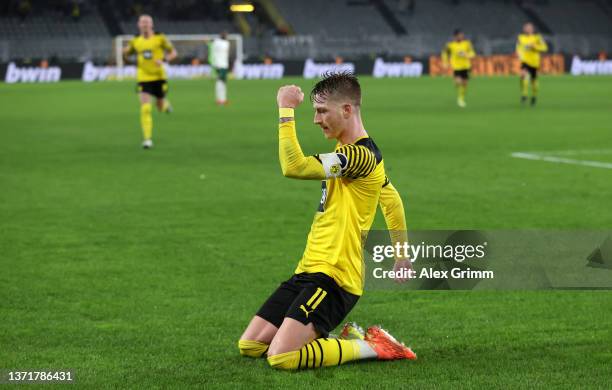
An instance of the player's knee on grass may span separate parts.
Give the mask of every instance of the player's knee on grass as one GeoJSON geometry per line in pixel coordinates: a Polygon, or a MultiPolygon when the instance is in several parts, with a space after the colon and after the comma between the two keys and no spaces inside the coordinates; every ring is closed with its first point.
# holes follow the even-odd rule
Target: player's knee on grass
{"type": "Polygon", "coordinates": [[[273,340],[274,341],[270,344],[270,348],[268,350],[268,356],[280,355],[281,354],[286,353],[291,351],[291,349],[289,349],[285,346],[273,340]]]}
{"type": "Polygon", "coordinates": [[[298,366],[296,363],[296,355],[299,354],[299,351],[292,351],[274,355],[269,355],[267,359],[269,366],[275,369],[288,370],[294,370],[298,368],[298,366]]]}
{"type": "Polygon", "coordinates": [[[268,356],[280,355],[294,351],[297,352],[306,344],[318,337],[318,335],[312,323],[305,325],[291,318],[286,318],[283,324],[270,344],[268,352],[268,356]]]}
{"type": "Polygon", "coordinates": [[[376,357],[376,352],[369,346],[364,347],[365,342],[361,340],[344,340],[325,338],[319,338],[313,340],[296,350],[279,353],[269,353],[267,360],[269,364],[272,368],[286,370],[294,370],[334,366],[340,365],[344,363],[360,359],[364,359],[376,357]]]}
{"type": "Polygon", "coordinates": [[[264,355],[268,351],[269,345],[262,342],[257,341],[253,340],[242,340],[242,339],[238,341],[238,347],[241,355],[251,357],[258,358],[264,355]]]}

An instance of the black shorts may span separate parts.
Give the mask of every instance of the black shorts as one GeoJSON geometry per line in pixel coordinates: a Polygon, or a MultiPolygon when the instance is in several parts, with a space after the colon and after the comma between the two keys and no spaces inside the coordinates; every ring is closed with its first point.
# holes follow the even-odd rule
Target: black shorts
{"type": "Polygon", "coordinates": [[[168,84],[166,80],[155,80],[157,81],[142,82],[138,82],[137,89],[139,93],[146,93],[156,97],[156,98],[160,99],[164,98],[168,91],[168,84]]]}
{"type": "Polygon", "coordinates": [[[532,80],[534,80],[538,77],[537,76],[538,69],[529,65],[525,63],[521,63],[521,69],[528,71],[532,80]]]}
{"type": "Polygon", "coordinates": [[[293,318],[305,325],[312,323],[322,337],[327,337],[331,331],[339,325],[358,301],[359,296],[351,294],[340,288],[332,278],[322,273],[302,273],[293,275],[289,280],[282,283],[274,293],[269,297],[256,314],[279,328],[285,317],[293,318]]]}
{"type": "Polygon", "coordinates": [[[460,78],[464,80],[469,80],[470,69],[465,69],[463,70],[454,70],[454,72],[453,73],[455,78],[460,78]]]}
{"type": "Polygon", "coordinates": [[[217,79],[222,81],[225,82],[227,81],[228,69],[226,68],[215,68],[216,76],[217,74],[217,79]]]}

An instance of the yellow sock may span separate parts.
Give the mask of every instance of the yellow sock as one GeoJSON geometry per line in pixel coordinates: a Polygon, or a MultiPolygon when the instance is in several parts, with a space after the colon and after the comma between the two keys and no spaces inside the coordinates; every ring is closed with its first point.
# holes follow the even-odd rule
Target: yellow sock
{"type": "Polygon", "coordinates": [[[151,103],[145,103],[141,105],[140,115],[142,131],[143,133],[143,138],[146,140],[150,140],[152,137],[153,120],[152,119],[152,107],[151,103]]]}
{"type": "Polygon", "coordinates": [[[258,358],[262,356],[267,352],[269,345],[258,341],[248,340],[239,340],[238,347],[242,356],[247,356],[251,357],[258,358]]]}
{"type": "Polygon", "coordinates": [[[529,78],[525,77],[523,79],[522,77],[520,81],[521,91],[521,96],[526,97],[528,96],[529,80],[529,78]]]}
{"type": "Polygon", "coordinates": [[[458,87],[458,98],[463,101],[464,99],[465,101],[466,89],[467,88],[465,85],[461,84],[458,87]]]}
{"type": "Polygon", "coordinates": [[[359,340],[343,340],[337,339],[319,338],[306,345],[299,350],[271,356],[267,359],[269,363],[273,368],[291,370],[310,368],[314,368],[337,365],[362,358],[372,357],[373,356],[364,356],[362,357],[360,343],[365,343],[365,341],[359,340]]]}
{"type": "Polygon", "coordinates": [[[539,89],[539,84],[538,80],[533,80],[532,85],[532,97],[537,97],[539,89]]]}

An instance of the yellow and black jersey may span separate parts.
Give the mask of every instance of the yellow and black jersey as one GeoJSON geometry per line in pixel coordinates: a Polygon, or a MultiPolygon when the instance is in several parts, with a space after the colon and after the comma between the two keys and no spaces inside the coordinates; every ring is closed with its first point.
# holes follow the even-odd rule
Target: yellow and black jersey
{"type": "Polygon", "coordinates": [[[376,165],[382,161],[382,157],[377,147],[372,139],[368,137],[363,137],[356,140],[354,144],[338,145],[333,153],[315,155],[314,157],[320,161],[326,171],[327,176],[334,177],[345,177],[355,179],[366,177],[376,168],[376,165]]]}
{"type": "Polygon", "coordinates": [[[321,272],[332,277],[338,285],[353,294],[361,295],[364,275],[362,256],[362,232],[369,230],[376,213],[381,189],[385,183],[385,172],[381,153],[372,139],[367,137],[358,140],[353,144],[338,146],[334,152],[315,156],[320,160],[328,178],[322,182],[322,196],[308,236],[306,248],[295,272],[317,273],[321,272]]]}
{"type": "Polygon", "coordinates": [[[166,72],[163,65],[156,61],[163,61],[165,53],[173,49],[171,42],[167,39],[165,35],[160,33],[156,33],[147,38],[141,35],[133,38],[128,45],[128,54],[137,54],[137,81],[144,82],[163,80],[167,78],[166,72]]]}
{"type": "Polygon", "coordinates": [[[464,70],[469,70],[471,67],[471,59],[475,57],[475,53],[471,41],[463,39],[465,40],[458,41],[454,40],[447,43],[443,50],[441,55],[443,63],[446,64],[450,63],[451,68],[455,71],[464,70]]]}
{"type": "Polygon", "coordinates": [[[516,52],[521,62],[533,68],[539,68],[541,60],[541,53],[546,52],[548,49],[547,44],[540,34],[519,34],[517,39],[516,48],[516,52]]]}
{"type": "Polygon", "coordinates": [[[279,124],[279,153],[282,170],[285,176],[303,179],[322,179],[322,196],[309,233],[305,250],[294,273],[323,273],[333,278],[339,286],[350,293],[357,295],[362,295],[365,272],[362,256],[362,233],[369,231],[380,201],[385,200],[381,205],[390,230],[406,231],[402,200],[386,177],[382,155],[374,141],[367,136],[357,139],[353,144],[337,145],[334,152],[305,157],[302,152],[297,139],[295,128],[295,122],[293,120],[279,124]]]}

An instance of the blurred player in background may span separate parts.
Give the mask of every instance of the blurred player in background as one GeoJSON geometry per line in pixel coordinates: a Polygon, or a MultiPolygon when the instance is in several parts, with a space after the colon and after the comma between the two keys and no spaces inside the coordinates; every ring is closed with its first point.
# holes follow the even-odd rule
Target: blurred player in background
{"type": "MultiPolygon", "coordinates": [[[[263,305],[251,321],[238,343],[242,355],[253,357],[267,356],[269,364],[275,368],[290,370],[331,366],[362,359],[394,360],[399,359],[416,359],[414,352],[396,340],[378,326],[372,326],[364,333],[354,324],[346,324],[339,338],[329,338],[329,332],[336,328],[355,305],[363,292],[365,267],[362,256],[362,233],[369,230],[380,205],[393,240],[407,240],[405,215],[401,197],[385,174],[383,157],[376,144],[363,127],[360,110],[361,102],[361,90],[358,80],[351,74],[328,74],[316,84],[310,95],[315,111],[314,122],[321,127],[324,136],[337,142],[334,152],[304,156],[296,134],[294,110],[303,101],[304,95],[299,87],[292,85],[281,87],[277,95],[279,114],[279,159],[284,176],[297,179],[322,181],[322,197],[313,221],[304,253],[292,277],[282,283],[263,305]]],[[[409,258],[396,259],[394,270],[400,274],[411,267],[409,258]]],[[[404,276],[396,276],[396,281],[406,281],[404,276]]]]}
{"type": "Polygon", "coordinates": [[[464,33],[460,29],[456,29],[453,34],[453,40],[447,43],[442,52],[442,61],[444,67],[448,67],[449,62],[453,71],[453,75],[457,91],[457,105],[462,108],[466,107],[465,99],[471,65],[471,59],[475,57],[475,53],[471,41],[465,39],[464,33]]]}
{"type": "Polygon", "coordinates": [[[160,112],[170,113],[172,109],[170,103],[165,97],[168,90],[167,77],[163,61],[169,62],[176,58],[177,53],[170,41],[163,34],[154,32],[152,16],[146,15],[140,15],[138,22],[138,27],[140,35],[132,39],[124,50],[124,57],[133,54],[137,54],[137,72],[138,90],[140,102],[140,116],[143,135],[143,148],[148,149],[153,147],[152,136],[153,124],[151,99],[155,96],[157,108],[160,112]]]}
{"type": "Polygon", "coordinates": [[[216,103],[219,105],[223,105],[227,104],[227,79],[229,68],[229,64],[230,42],[228,41],[226,32],[222,32],[219,37],[214,39],[210,44],[209,51],[209,63],[215,70],[217,81],[216,79],[215,89],[216,103]]]}
{"type": "Polygon", "coordinates": [[[530,102],[533,107],[536,103],[539,87],[537,76],[541,60],[541,53],[547,52],[548,48],[546,43],[540,34],[535,34],[535,29],[532,23],[526,23],[523,27],[523,33],[518,35],[516,46],[516,52],[521,62],[520,84],[521,96],[521,104],[523,104],[528,100],[529,86],[531,81],[531,100],[530,102]]]}

